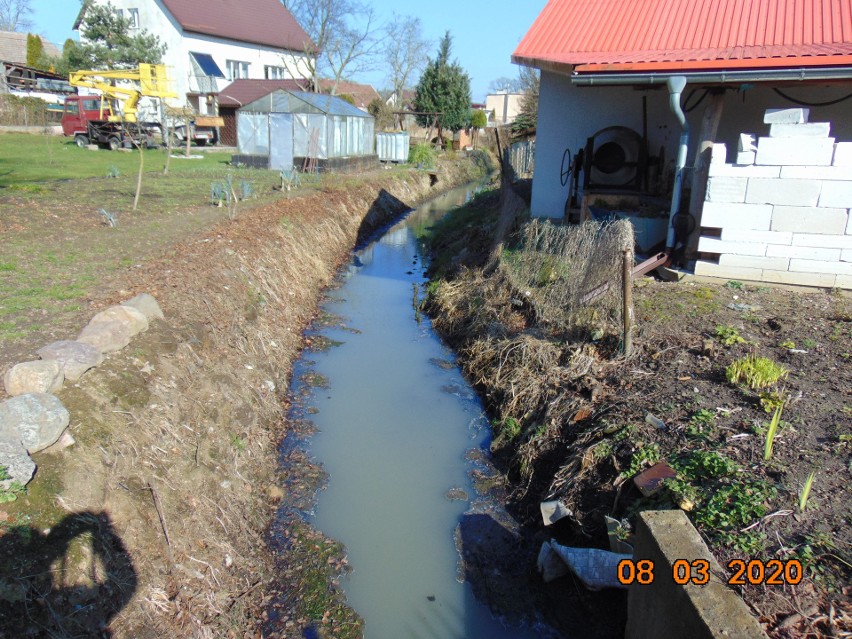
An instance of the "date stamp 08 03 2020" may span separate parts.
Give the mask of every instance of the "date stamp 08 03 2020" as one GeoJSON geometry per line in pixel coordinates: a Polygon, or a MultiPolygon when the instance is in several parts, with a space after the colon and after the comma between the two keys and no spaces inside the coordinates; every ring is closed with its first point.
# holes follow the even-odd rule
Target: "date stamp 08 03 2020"
{"type": "MultiPolygon", "coordinates": [[[[726,583],[730,585],[759,585],[774,586],[797,585],[803,580],[804,574],[802,563],[796,558],[785,561],[774,559],[766,561],[755,559],[732,559],[727,565],[729,572],[726,583]]],[[[710,582],[710,562],[704,559],[689,560],[679,559],[672,564],[672,580],[679,585],[704,585],[710,582]]],[[[623,585],[651,585],[655,579],[655,563],[651,560],[642,560],[624,559],[617,565],[617,579],[623,585]]]]}

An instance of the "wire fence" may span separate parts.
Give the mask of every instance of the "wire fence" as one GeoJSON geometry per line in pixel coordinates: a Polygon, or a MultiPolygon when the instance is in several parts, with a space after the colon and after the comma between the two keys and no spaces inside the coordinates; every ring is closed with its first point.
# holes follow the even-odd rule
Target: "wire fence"
{"type": "Polygon", "coordinates": [[[519,232],[519,249],[505,251],[502,258],[507,276],[512,284],[533,308],[538,322],[561,329],[589,328],[606,330],[619,329],[623,323],[622,274],[624,250],[632,251],[634,241],[633,228],[629,221],[619,220],[604,223],[591,221],[579,225],[567,226],[557,225],[545,220],[535,219],[526,224],[519,232]]]}

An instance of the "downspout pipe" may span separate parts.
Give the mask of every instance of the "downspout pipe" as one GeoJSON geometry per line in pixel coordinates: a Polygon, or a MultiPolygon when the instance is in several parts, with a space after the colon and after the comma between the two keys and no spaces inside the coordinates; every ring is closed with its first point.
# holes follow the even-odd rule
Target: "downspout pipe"
{"type": "Polygon", "coordinates": [[[667,85],[670,95],[670,108],[680,123],[681,132],[677,157],[675,167],[675,175],[669,220],[666,248],[666,253],[671,253],[674,248],[675,241],[674,218],[679,213],[689,142],[689,126],[681,106],[681,96],[687,82],[686,77],[682,76],[672,76],[667,79],[667,85]]]}

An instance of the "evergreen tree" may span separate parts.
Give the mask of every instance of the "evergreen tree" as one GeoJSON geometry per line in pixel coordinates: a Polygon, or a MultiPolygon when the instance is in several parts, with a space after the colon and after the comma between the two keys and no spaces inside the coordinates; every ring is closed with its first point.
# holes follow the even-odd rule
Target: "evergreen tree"
{"type": "Polygon", "coordinates": [[[26,65],[32,67],[37,67],[39,60],[43,53],[44,48],[40,37],[31,33],[27,33],[26,65]]]}
{"type": "MultiPolygon", "coordinates": [[[[470,78],[457,61],[450,62],[450,57],[452,40],[448,30],[440,43],[437,57],[434,61],[430,60],[416,88],[415,110],[422,112],[438,112],[439,129],[446,128],[454,132],[466,127],[470,123],[471,113],[470,78]]],[[[431,124],[433,116],[417,116],[420,124],[426,126],[431,124]]]]}
{"type": "Polygon", "coordinates": [[[80,29],[82,38],[80,43],[69,47],[66,43],[63,54],[64,62],[68,69],[115,69],[136,67],[141,63],[155,64],[161,62],[166,46],[160,43],[159,38],[144,29],[134,35],[130,35],[131,20],[116,13],[114,6],[110,3],[103,5],[87,0],[86,7],[80,29]]]}

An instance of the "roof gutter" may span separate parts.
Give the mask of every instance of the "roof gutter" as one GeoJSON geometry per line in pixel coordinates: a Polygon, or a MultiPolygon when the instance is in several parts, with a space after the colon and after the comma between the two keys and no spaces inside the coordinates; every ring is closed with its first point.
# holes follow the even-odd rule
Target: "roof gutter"
{"type": "Polygon", "coordinates": [[[670,107],[681,126],[681,132],[678,153],[675,165],[675,177],[670,212],[666,248],[666,252],[670,254],[674,247],[675,240],[674,219],[679,212],[684,176],[684,172],[688,151],[690,129],[684,112],[681,106],[681,95],[687,83],[687,79],[682,76],[668,77],[667,85],[670,95],[670,107]]]}
{"type": "Polygon", "coordinates": [[[832,67],[785,69],[755,69],[739,71],[712,71],[686,72],[674,71],[670,73],[660,72],[602,73],[572,73],[570,82],[577,86],[646,85],[666,84],[671,77],[684,77],[687,82],[695,84],[724,84],[731,83],[779,81],[824,81],[852,79],[852,67],[832,67]]]}

